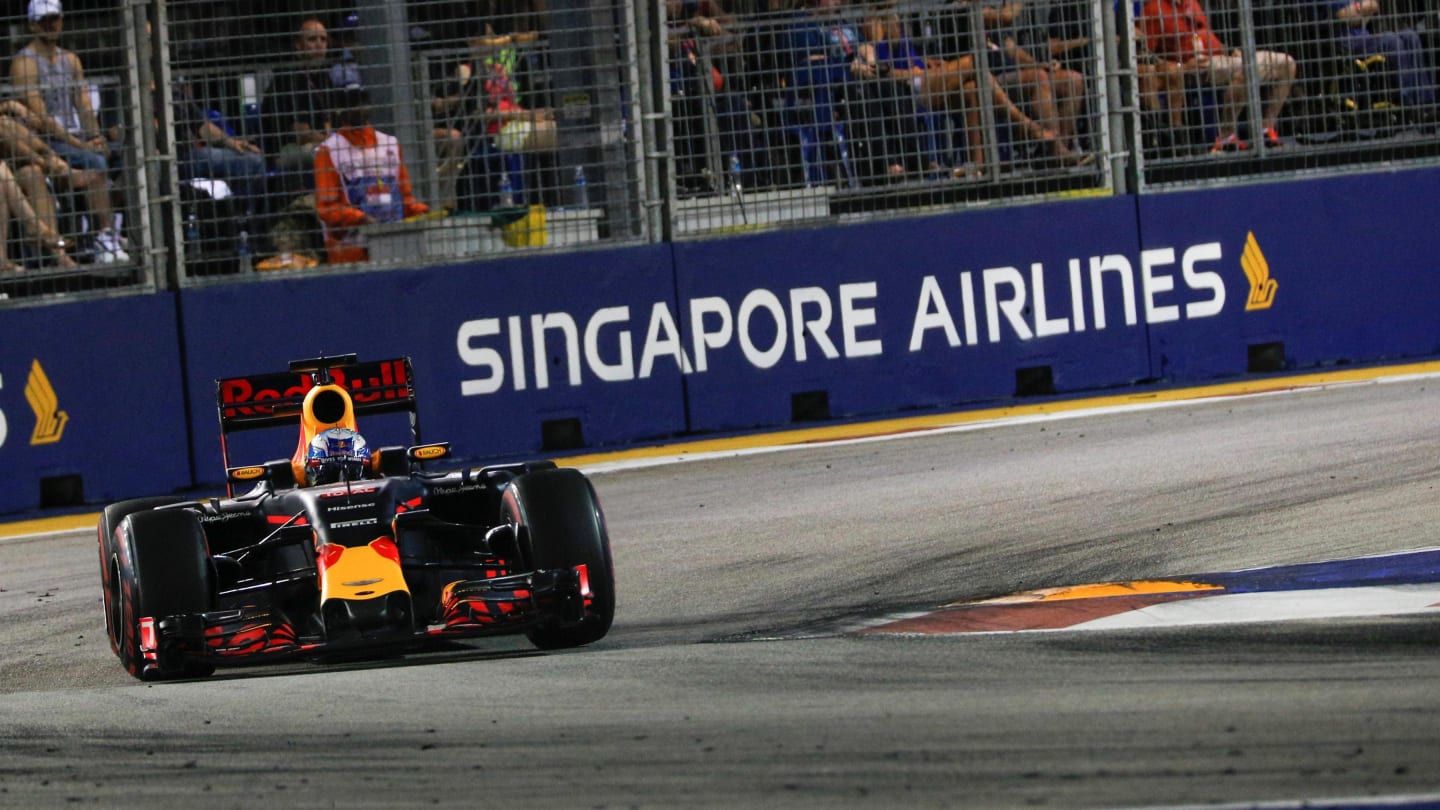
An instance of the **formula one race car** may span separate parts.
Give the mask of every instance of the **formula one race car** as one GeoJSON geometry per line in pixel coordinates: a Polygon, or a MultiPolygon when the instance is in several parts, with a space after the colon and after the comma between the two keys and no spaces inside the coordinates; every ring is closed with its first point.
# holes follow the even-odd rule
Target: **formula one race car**
{"type": "Polygon", "coordinates": [[[431,646],[458,637],[524,633],[540,649],[568,648],[599,640],[612,626],[614,591],[610,545],[595,490],[581,472],[538,461],[430,473],[424,465],[450,455],[448,443],[421,443],[410,359],[360,363],[349,355],[291,362],[290,371],[217,381],[222,450],[229,483],[228,496],[189,501],[164,496],[119,502],[106,508],[97,526],[106,624],[112,648],[132,675],[145,679],[207,676],[219,665],[277,661],[289,657],[325,658],[431,646]],[[292,457],[253,466],[230,467],[227,438],[236,431],[297,424],[300,440],[292,457]],[[370,449],[358,431],[356,415],[408,412],[411,445],[370,449]]]}

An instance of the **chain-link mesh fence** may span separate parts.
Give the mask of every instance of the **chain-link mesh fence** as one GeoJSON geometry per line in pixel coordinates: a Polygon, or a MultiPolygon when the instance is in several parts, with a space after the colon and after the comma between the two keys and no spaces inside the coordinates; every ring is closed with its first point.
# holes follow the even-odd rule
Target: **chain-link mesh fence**
{"type": "Polygon", "coordinates": [[[666,52],[680,233],[779,220],[861,215],[1028,196],[1053,190],[1100,187],[1106,140],[1094,60],[1092,7],[1080,2],[933,4],[846,4],[836,0],[805,0],[785,9],[734,13],[715,0],[667,0],[666,52]],[[1067,39],[1052,43],[1052,29],[1067,39]]]}
{"type": "Polygon", "coordinates": [[[1146,182],[1174,187],[1255,175],[1282,175],[1429,158],[1440,152],[1440,141],[1435,135],[1437,12],[1433,5],[1415,0],[1147,0],[1122,9],[1134,23],[1146,182]]]}
{"type": "Polygon", "coordinates": [[[176,190],[187,278],[369,264],[427,264],[529,249],[635,239],[641,232],[633,119],[634,58],[621,8],[575,3],[365,2],[278,9],[256,28],[253,4],[179,0],[167,4],[170,110],[176,146],[176,190]]]}
{"type": "Polygon", "coordinates": [[[0,103],[0,236],[5,250],[0,256],[0,294],[7,298],[40,298],[149,284],[148,213],[141,207],[146,195],[143,168],[145,149],[140,141],[135,103],[137,80],[135,64],[137,21],[125,8],[112,4],[74,3],[64,8],[58,0],[36,0],[18,4],[20,15],[7,20],[9,54],[0,103]]]}
{"type": "Polygon", "coordinates": [[[1141,0],[1112,4],[1074,0],[666,0],[652,4],[563,0],[319,0],[301,7],[275,0],[27,0],[7,22],[12,59],[0,122],[0,206],[7,238],[0,287],[10,298],[142,286],[155,279],[200,283],[371,266],[414,266],[625,241],[652,241],[817,221],[836,222],[1047,199],[1060,195],[1138,191],[1432,161],[1440,154],[1435,93],[1440,15],[1424,0],[1141,0]]]}

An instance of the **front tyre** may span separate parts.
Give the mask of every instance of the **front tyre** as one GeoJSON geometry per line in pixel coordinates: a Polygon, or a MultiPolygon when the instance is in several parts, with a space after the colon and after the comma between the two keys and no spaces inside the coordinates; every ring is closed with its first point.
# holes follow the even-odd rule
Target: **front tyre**
{"type": "Polygon", "coordinates": [[[103,511],[97,527],[99,556],[106,630],[112,652],[118,655],[120,650],[121,607],[119,597],[118,575],[119,553],[116,530],[125,516],[180,502],[179,498],[171,496],[159,496],[122,501],[109,505],[103,511]]]}
{"type": "Polygon", "coordinates": [[[135,677],[147,680],[206,675],[213,671],[213,666],[202,662],[167,661],[165,654],[148,653],[141,647],[141,620],[149,618],[158,623],[162,618],[179,614],[196,614],[212,609],[214,604],[214,585],[207,543],[197,515],[186,508],[157,511],[142,511],[125,517],[118,526],[119,563],[117,569],[120,625],[119,656],[126,669],[135,677]]]}
{"type": "Polygon", "coordinates": [[[538,626],[526,634],[535,647],[546,650],[576,647],[596,641],[606,635],[613,621],[615,593],[611,551],[603,515],[592,485],[579,471],[567,468],[533,471],[518,477],[506,488],[502,501],[502,521],[512,526],[523,564],[532,570],[587,568],[591,597],[582,620],[578,624],[562,625],[553,622],[538,626]]]}

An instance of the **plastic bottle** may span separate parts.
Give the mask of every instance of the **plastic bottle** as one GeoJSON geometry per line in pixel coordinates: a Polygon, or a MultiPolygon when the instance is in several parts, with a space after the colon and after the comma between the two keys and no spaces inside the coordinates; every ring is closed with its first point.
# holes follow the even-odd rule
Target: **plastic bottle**
{"type": "Polygon", "coordinates": [[[583,165],[576,165],[574,172],[574,181],[575,189],[574,204],[577,209],[589,209],[588,186],[583,165]]]}
{"type": "Polygon", "coordinates": [[[186,216],[184,231],[184,244],[198,250],[201,237],[200,228],[197,215],[193,210],[186,216]]]}
{"type": "Polygon", "coordinates": [[[499,188],[499,207],[506,208],[515,206],[515,198],[511,181],[508,171],[503,170],[499,188]]]}
{"type": "Polygon", "coordinates": [[[732,152],[729,158],[729,170],[732,187],[733,192],[738,195],[742,192],[742,170],[740,161],[737,153],[732,152]]]}

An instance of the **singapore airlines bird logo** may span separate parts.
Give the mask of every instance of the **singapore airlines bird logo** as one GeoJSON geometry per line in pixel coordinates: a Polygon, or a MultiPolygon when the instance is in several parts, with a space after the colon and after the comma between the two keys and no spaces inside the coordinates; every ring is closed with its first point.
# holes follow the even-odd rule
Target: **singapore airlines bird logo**
{"type": "Polygon", "coordinates": [[[60,442],[69,415],[64,411],[58,409],[58,398],[47,376],[39,362],[34,360],[25,388],[26,397],[36,417],[36,425],[30,441],[31,446],[60,442]]]}
{"type": "Polygon", "coordinates": [[[1255,238],[1253,232],[1248,232],[1245,246],[1241,259],[1241,265],[1249,281],[1250,292],[1246,305],[1246,311],[1269,309],[1273,303],[1278,287],[1278,282],[1270,276],[1268,263],[1255,238]]]}

